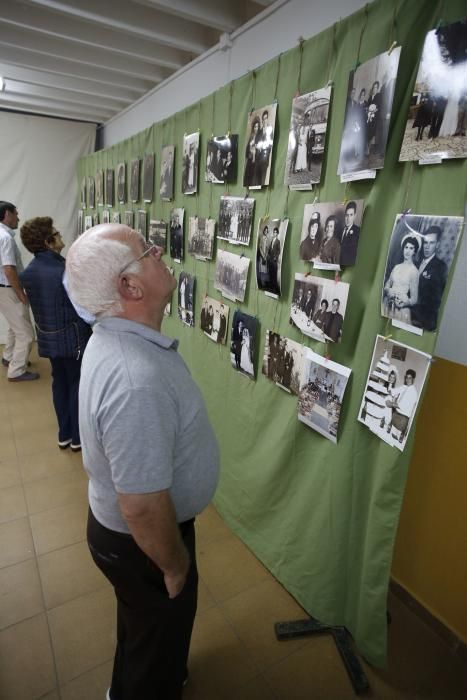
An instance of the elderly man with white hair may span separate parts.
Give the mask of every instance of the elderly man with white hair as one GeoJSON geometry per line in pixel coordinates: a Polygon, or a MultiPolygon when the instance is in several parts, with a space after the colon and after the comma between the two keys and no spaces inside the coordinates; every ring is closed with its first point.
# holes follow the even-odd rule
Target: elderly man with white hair
{"type": "Polygon", "coordinates": [[[97,321],[83,358],[79,398],[81,439],[84,466],[89,476],[88,544],[94,561],[114,587],[117,603],[117,642],[111,686],[106,697],[111,700],[179,700],[187,675],[187,658],[196,609],[198,573],[196,568],[194,518],[209,504],[217,484],[220,463],[217,444],[201,394],[177,350],[177,341],[160,333],[164,310],[177,282],[161,259],[162,248],[147,245],[143,237],[125,225],[105,224],[90,229],[74,242],[67,255],[67,284],[72,301],[95,316],[97,321]]]}

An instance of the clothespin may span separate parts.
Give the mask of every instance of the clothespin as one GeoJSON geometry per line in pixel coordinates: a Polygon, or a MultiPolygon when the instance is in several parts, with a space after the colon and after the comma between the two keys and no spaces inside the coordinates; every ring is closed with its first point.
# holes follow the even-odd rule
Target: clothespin
{"type": "Polygon", "coordinates": [[[391,338],[392,338],[392,334],[390,334],[386,336],[383,336],[383,341],[386,342],[391,338]]]}
{"type": "Polygon", "coordinates": [[[404,217],[410,214],[412,210],[411,208],[408,208],[403,211],[402,216],[404,217]]]}
{"type": "Polygon", "coordinates": [[[318,200],[318,198],[316,194],[312,203],[312,206],[316,204],[318,200]]]}
{"type": "Polygon", "coordinates": [[[437,360],[438,359],[432,356],[428,358],[428,362],[431,364],[434,364],[437,360]]]}
{"type": "Polygon", "coordinates": [[[443,19],[441,18],[440,18],[437,25],[436,30],[437,31],[438,31],[443,23],[443,19]]]}
{"type": "Polygon", "coordinates": [[[334,82],[333,80],[329,79],[327,84],[326,87],[330,87],[333,86],[334,82]]]}
{"type": "Polygon", "coordinates": [[[327,343],[326,341],[324,358],[326,362],[331,360],[331,355],[328,341],[327,343]]]}
{"type": "Polygon", "coordinates": [[[397,42],[395,41],[394,40],[388,50],[388,54],[389,56],[397,45],[397,42]]]}
{"type": "Polygon", "coordinates": [[[335,272],[335,276],[334,281],[335,283],[339,283],[341,280],[340,275],[340,271],[336,270],[335,272]]]}
{"type": "Polygon", "coordinates": [[[244,201],[245,200],[248,198],[249,193],[248,188],[245,193],[244,201]]]}

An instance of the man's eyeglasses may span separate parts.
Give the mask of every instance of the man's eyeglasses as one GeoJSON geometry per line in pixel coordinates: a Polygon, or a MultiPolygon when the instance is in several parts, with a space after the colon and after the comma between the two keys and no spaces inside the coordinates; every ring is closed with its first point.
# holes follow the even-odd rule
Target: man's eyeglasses
{"type": "Polygon", "coordinates": [[[147,246],[145,251],[138,257],[130,261],[120,270],[119,275],[123,274],[124,271],[134,263],[138,262],[144,258],[149,255],[153,255],[158,252],[159,246],[155,245],[150,245],[146,244],[147,246]]]}

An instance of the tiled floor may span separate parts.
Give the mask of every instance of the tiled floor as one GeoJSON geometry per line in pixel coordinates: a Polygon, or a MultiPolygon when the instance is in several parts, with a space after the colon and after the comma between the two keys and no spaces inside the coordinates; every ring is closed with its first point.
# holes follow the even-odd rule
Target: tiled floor
{"type": "MultiPolygon", "coordinates": [[[[111,588],[92,563],[85,544],[86,479],[79,456],[56,448],[56,426],[51,401],[48,362],[34,358],[33,369],[42,372],[40,381],[22,384],[9,384],[2,373],[0,381],[0,700],[104,700],[109,681],[115,636],[114,621],[115,607],[111,588]]],[[[273,635],[273,622],[304,617],[304,612],[229,529],[211,506],[198,520],[198,549],[200,576],[200,601],[190,657],[190,680],[184,695],[185,700],[347,700],[355,697],[332,640],[328,637],[278,643],[273,635]]],[[[388,700],[464,700],[467,696],[467,671],[438,638],[397,599],[391,598],[390,654],[388,671],[378,672],[365,665],[371,688],[367,697],[388,700]]]]}

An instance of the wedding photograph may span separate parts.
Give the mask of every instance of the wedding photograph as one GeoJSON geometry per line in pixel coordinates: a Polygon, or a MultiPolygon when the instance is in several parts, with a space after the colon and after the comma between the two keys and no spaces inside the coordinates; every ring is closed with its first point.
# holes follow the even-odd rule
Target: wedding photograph
{"type": "Polygon", "coordinates": [[[85,175],[82,179],[80,189],[80,201],[81,207],[82,209],[86,209],[87,205],[86,188],[86,177],[85,175]]]}
{"type": "Polygon", "coordinates": [[[211,260],[213,256],[216,220],[207,218],[194,216],[189,218],[188,247],[188,253],[201,260],[211,260]]]}
{"type": "Polygon", "coordinates": [[[194,295],[195,277],[185,272],[181,272],[179,277],[178,290],[178,311],[179,319],[185,324],[191,327],[194,327],[194,295]]]}
{"type": "Polygon", "coordinates": [[[161,152],[160,187],[160,196],[163,201],[172,201],[174,197],[174,173],[175,151],[175,145],[169,145],[163,146],[161,152]]]}
{"type": "Polygon", "coordinates": [[[133,203],[139,201],[140,183],[140,161],[138,158],[131,161],[130,180],[130,198],[133,203]]]}
{"type": "Polygon", "coordinates": [[[199,131],[185,136],[184,135],[183,142],[182,165],[182,193],[186,195],[194,194],[197,192],[198,182],[199,148],[199,140],[200,136],[199,131]]]}
{"type": "Polygon", "coordinates": [[[250,242],[253,214],[255,201],[253,198],[233,196],[222,196],[220,199],[217,238],[228,241],[233,244],[243,245],[247,246],[250,242]]]}
{"type": "Polygon", "coordinates": [[[115,211],[111,213],[113,214],[112,215],[111,219],[112,223],[120,223],[121,220],[119,211],[115,211]]]}
{"type": "Polygon", "coordinates": [[[219,344],[225,344],[227,340],[227,333],[230,307],[220,301],[206,295],[203,302],[200,317],[200,327],[207,337],[219,344]]]}
{"type": "Polygon", "coordinates": [[[258,226],[256,252],[256,273],[257,287],[268,295],[277,298],[281,297],[281,280],[282,258],[289,219],[272,219],[268,216],[260,219],[258,226]]]}
{"type": "Polygon", "coordinates": [[[260,109],[251,110],[247,121],[245,159],[243,181],[244,187],[259,188],[269,185],[271,169],[277,103],[273,103],[260,109]]]}
{"type": "Polygon", "coordinates": [[[227,183],[231,183],[236,180],[238,136],[237,134],[228,135],[210,138],[207,143],[207,153],[206,160],[205,181],[217,184],[227,183]]]}
{"type": "Polygon", "coordinates": [[[126,162],[120,162],[117,166],[117,199],[120,204],[124,204],[126,201],[126,162]]]}
{"type": "Polygon", "coordinates": [[[299,343],[296,342],[267,329],[262,368],[262,373],[269,379],[281,388],[294,395],[298,395],[300,387],[300,380],[302,369],[302,359],[304,347],[299,343]]]}
{"type": "Polygon", "coordinates": [[[143,166],[143,202],[152,202],[153,198],[154,188],[154,153],[144,155],[143,166]]]}
{"type": "Polygon", "coordinates": [[[164,254],[167,248],[167,223],[162,220],[157,220],[151,219],[149,223],[148,240],[152,245],[156,245],[163,249],[164,254]]]}
{"type": "Polygon", "coordinates": [[[104,170],[98,170],[96,174],[95,189],[95,194],[96,202],[99,207],[104,205],[104,170]]]}
{"type": "Polygon", "coordinates": [[[135,219],[134,215],[134,211],[129,211],[129,210],[124,212],[124,223],[131,228],[134,228],[134,219],[135,219]]]}
{"type": "Polygon", "coordinates": [[[114,169],[106,169],[106,180],[105,197],[106,205],[112,207],[114,204],[114,169]]]}
{"type": "Polygon", "coordinates": [[[256,345],[259,328],[259,323],[256,317],[246,314],[237,310],[234,314],[232,322],[231,341],[230,354],[232,367],[242,374],[253,380],[255,379],[256,352],[256,345]]]}
{"type": "Polygon", "coordinates": [[[214,287],[220,291],[223,296],[232,300],[243,302],[245,297],[250,259],[242,255],[238,255],[222,250],[218,250],[216,261],[214,287]]]}
{"type": "Polygon", "coordinates": [[[95,191],[95,178],[92,176],[88,176],[87,180],[88,196],[88,207],[91,208],[95,208],[96,204],[95,191]]]}
{"type": "Polygon", "coordinates": [[[322,277],[317,277],[296,273],[290,315],[290,323],[298,328],[303,334],[322,342],[340,342],[341,338],[350,284],[322,277]]]}

